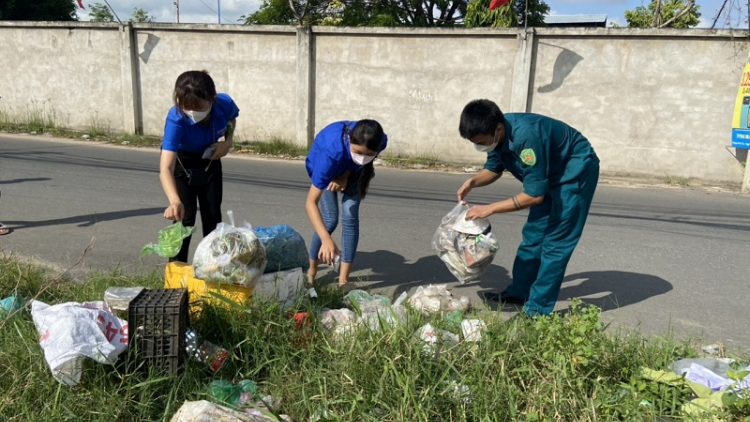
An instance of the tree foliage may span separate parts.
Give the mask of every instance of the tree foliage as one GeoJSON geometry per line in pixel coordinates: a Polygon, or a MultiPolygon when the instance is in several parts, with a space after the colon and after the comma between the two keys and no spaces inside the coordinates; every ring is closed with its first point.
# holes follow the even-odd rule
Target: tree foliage
{"type": "Polygon", "coordinates": [[[688,28],[696,26],[700,23],[700,6],[696,5],[694,0],[652,0],[646,7],[642,6],[638,6],[633,10],[626,10],[625,14],[625,18],[630,28],[688,28]]]}
{"type": "Polygon", "coordinates": [[[115,17],[109,8],[109,7],[104,4],[100,3],[94,3],[93,5],[89,4],[88,6],[89,10],[90,21],[95,22],[115,22],[115,17]]]}
{"type": "Polygon", "coordinates": [[[460,24],[466,12],[466,0],[263,0],[260,10],[250,15],[241,17],[246,24],[279,25],[297,24],[302,25],[370,26],[411,26],[415,27],[438,26],[452,26],[460,24]]]}
{"type": "Polygon", "coordinates": [[[76,13],[77,4],[73,0],[0,0],[0,20],[49,21],[74,21],[78,20],[76,13]]]}
{"type": "MultiPolygon", "coordinates": [[[[515,0],[494,10],[489,10],[490,0],[470,0],[467,9],[465,23],[467,27],[510,27],[523,26],[526,18],[526,0],[515,0]]],[[[550,9],[549,5],[543,0],[528,0],[528,27],[535,27],[545,26],[545,17],[550,9]]]]}
{"type": "Polygon", "coordinates": [[[142,23],[147,22],[152,22],[156,19],[153,16],[149,16],[148,12],[142,9],[138,8],[134,8],[134,10],[129,20],[131,22],[138,22],[142,23]]]}

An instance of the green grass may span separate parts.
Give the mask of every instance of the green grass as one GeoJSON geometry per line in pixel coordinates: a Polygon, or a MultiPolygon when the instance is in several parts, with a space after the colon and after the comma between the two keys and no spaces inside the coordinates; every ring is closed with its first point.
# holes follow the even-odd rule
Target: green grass
{"type": "Polygon", "coordinates": [[[389,154],[384,154],[380,156],[381,160],[387,163],[391,166],[399,167],[412,168],[432,169],[444,164],[438,158],[438,157],[432,154],[419,154],[412,156],[404,156],[389,154]]]}
{"type": "Polygon", "coordinates": [[[234,146],[235,151],[242,152],[250,152],[261,155],[279,156],[286,157],[292,157],[305,156],[309,150],[305,147],[302,147],[288,140],[280,138],[273,138],[268,141],[257,141],[249,142],[235,141],[234,146]]]}
{"type": "Polygon", "coordinates": [[[690,182],[689,178],[675,176],[669,175],[665,175],[663,179],[665,183],[671,186],[679,186],[684,187],[689,186],[690,182]]]}
{"type": "Polygon", "coordinates": [[[26,132],[47,133],[56,128],[56,113],[53,111],[46,111],[42,109],[27,107],[20,117],[16,114],[4,110],[0,110],[0,130],[11,132],[26,132]]]}
{"type": "MultiPolygon", "coordinates": [[[[597,308],[575,305],[569,313],[534,319],[521,318],[504,324],[496,314],[487,310],[472,311],[488,324],[479,343],[463,342],[437,356],[424,354],[423,345],[413,334],[429,320],[438,328],[450,328],[450,322],[439,317],[427,319],[411,309],[405,325],[373,332],[366,329],[338,338],[315,324],[310,330],[296,331],[293,322],[274,303],[264,303],[253,309],[207,306],[192,325],[200,335],[232,352],[221,372],[214,374],[203,364],[188,360],[178,378],[127,372],[123,359],[114,367],[87,360],[81,384],[74,387],[60,386],[51,376],[38,342],[39,336],[27,312],[0,321],[0,421],[168,421],[185,400],[208,399],[207,387],[212,380],[223,379],[234,382],[250,378],[259,384],[261,391],[282,401],[273,411],[291,416],[296,421],[644,421],[665,418],[681,420],[680,405],[690,398],[686,390],[646,382],[636,375],[643,365],[660,370],[679,357],[695,356],[693,345],[664,338],[645,338],[637,334],[606,333],[597,308]]],[[[99,300],[108,286],[161,286],[161,274],[129,278],[117,273],[92,275],[84,283],[56,282],[41,270],[9,258],[0,258],[0,299],[17,287],[21,293],[51,304],[71,301],[99,300]]],[[[339,307],[340,294],[323,287],[317,304],[302,300],[297,307],[315,314],[325,307],[339,307]]],[[[743,409],[737,404],[726,420],[740,422],[743,409]]]]}

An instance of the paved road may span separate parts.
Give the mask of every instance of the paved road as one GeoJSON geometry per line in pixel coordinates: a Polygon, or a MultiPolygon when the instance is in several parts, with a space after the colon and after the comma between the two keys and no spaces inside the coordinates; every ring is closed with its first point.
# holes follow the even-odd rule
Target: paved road
{"type": "MultiPolygon", "coordinates": [[[[750,266],[750,197],[732,194],[680,189],[620,187],[600,184],[584,236],[570,264],[560,298],[581,297],[604,308],[604,319],[649,333],[663,334],[672,329],[678,336],[702,336],[704,342],[723,341],[729,346],[750,347],[750,332],[747,328],[750,266]]],[[[98,270],[161,271],[163,262],[153,256],[142,260],[138,253],[144,244],[156,240],[157,231],[168,223],[161,216],[166,203],[157,178],[158,151],[150,150],[38,137],[1,135],[0,140],[0,221],[16,228],[12,234],[0,237],[0,247],[7,253],[33,257],[65,268],[76,262],[91,239],[95,239],[94,249],[86,256],[82,268],[98,270]]],[[[362,208],[362,236],[354,273],[376,289],[398,292],[428,283],[449,283],[455,294],[466,295],[478,303],[480,291],[502,288],[509,283],[509,273],[526,212],[492,217],[493,229],[502,247],[482,282],[459,286],[430,248],[430,240],[441,217],[454,206],[455,191],[467,175],[378,168],[371,192],[362,208]]],[[[302,163],[232,157],[225,160],[225,208],[234,210],[236,217],[256,225],[291,224],[308,238],[312,232],[302,207],[308,182],[302,163]]],[[[474,192],[470,199],[481,204],[516,193],[521,185],[513,179],[502,179],[494,185],[474,192]]]]}

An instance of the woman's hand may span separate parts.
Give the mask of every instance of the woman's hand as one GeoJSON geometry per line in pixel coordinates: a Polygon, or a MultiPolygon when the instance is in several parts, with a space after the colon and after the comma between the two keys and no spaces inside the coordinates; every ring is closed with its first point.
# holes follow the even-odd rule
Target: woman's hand
{"type": "Polygon", "coordinates": [[[172,203],[165,209],[164,216],[165,218],[174,221],[182,221],[184,217],[185,210],[183,205],[182,202],[172,203]]]}
{"type": "Polygon", "coordinates": [[[326,264],[333,264],[336,256],[340,255],[340,251],[338,246],[336,244],[334,240],[329,237],[328,239],[322,240],[322,245],[320,250],[318,254],[318,259],[326,264]]]}
{"type": "Polygon", "coordinates": [[[335,192],[343,192],[346,188],[349,175],[349,172],[344,174],[333,179],[328,186],[327,190],[335,192]]]}
{"type": "Polygon", "coordinates": [[[227,141],[217,142],[210,146],[216,148],[214,153],[210,159],[213,160],[217,160],[227,155],[231,148],[232,143],[227,141]]]}

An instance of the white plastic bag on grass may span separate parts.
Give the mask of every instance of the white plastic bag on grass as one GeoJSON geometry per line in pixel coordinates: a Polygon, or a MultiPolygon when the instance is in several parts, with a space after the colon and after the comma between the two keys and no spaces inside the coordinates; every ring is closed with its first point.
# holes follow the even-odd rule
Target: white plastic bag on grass
{"type": "Polygon", "coordinates": [[[126,321],[120,319],[111,313],[106,303],[102,301],[81,303],[71,302],[51,306],[35,299],[31,304],[32,319],[41,337],[40,344],[52,373],[57,380],[68,385],[77,385],[80,381],[82,370],[82,357],[89,357],[101,363],[113,364],[121,353],[127,349],[128,337],[128,326],[126,321]]]}
{"type": "Polygon", "coordinates": [[[262,244],[248,223],[243,227],[235,227],[233,213],[230,209],[227,213],[231,224],[221,223],[207,236],[198,245],[193,259],[195,277],[202,280],[214,282],[237,284],[245,286],[252,286],[264,272],[267,262],[265,250],[262,244]]]}
{"type": "Polygon", "coordinates": [[[426,316],[433,314],[442,312],[459,311],[465,312],[469,309],[470,303],[468,297],[462,296],[458,299],[454,298],[451,292],[446,289],[447,284],[437,285],[419,286],[414,294],[408,300],[409,304],[416,309],[421,311],[426,316]]]}

